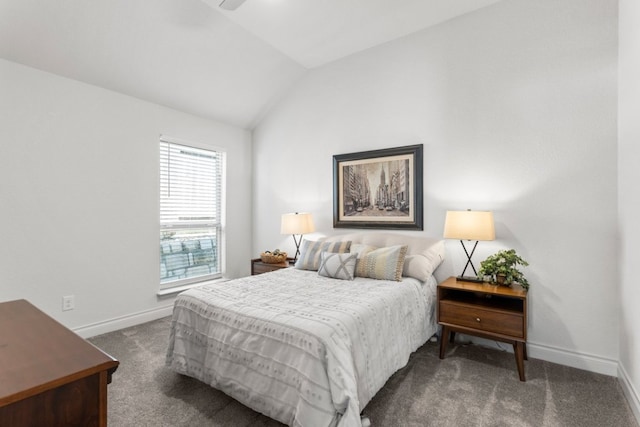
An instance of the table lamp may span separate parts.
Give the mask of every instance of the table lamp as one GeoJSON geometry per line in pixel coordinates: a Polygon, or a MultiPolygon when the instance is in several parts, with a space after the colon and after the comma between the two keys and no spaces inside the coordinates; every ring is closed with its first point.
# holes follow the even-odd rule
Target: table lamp
{"type": "Polygon", "coordinates": [[[295,263],[299,254],[300,254],[299,247],[302,240],[302,236],[315,231],[312,215],[309,213],[300,213],[296,212],[292,213],[283,214],[281,220],[281,234],[292,234],[296,248],[296,252],[294,258],[294,263],[295,263]],[[295,239],[297,234],[300,239],[295,239]]]}
{"type": "Polygon", "coordinates": [[[492,211],[468,211],[447,211],[444,228],[444,238],[451,239],[459,239],[462,246],[467,257],[467,261],[461,275],[456,278],[458,280],[476,282],[483,282],[483,279],[477,277],[477,272],[472,262],[472,257],[479,240],[488,241],[495,240],[495,229],[492,211]],[[470,253],[468,251],[463,240],[476,241],[470,253]],[[475,276],[465,276],[466,269],[470,264],[475,276]]]}

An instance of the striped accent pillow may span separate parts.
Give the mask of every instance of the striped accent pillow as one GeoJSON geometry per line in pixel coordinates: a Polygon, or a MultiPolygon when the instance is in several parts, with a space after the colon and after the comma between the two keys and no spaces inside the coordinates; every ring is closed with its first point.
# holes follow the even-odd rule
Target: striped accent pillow
{"type": "Polygon", "coordinates": [[[356,254],[358,259],[359,259],[366,254],[374,250],[379,248],[378,246],[366,245],[367,244],[352,243],[350,249],[350,253],[352,253],[356,254]]]}
{"type": "Polygon", "coordinates": [[[354,275],[357,255],[354,253],[339,253],[321,252],[321,262],[318,271],[318,275],[337,279],[348,280],[354,280],[354,275]]]}
{"type": "Polygon", "coordinates": [[[348,253],[351,245],[351,241],[335,241],[331,242],[303,240],[302,246],[300,255],[295,264],[295,268],[300,269],[317,271],[320,265],[321,257],[321,252],[342,253],[348,253]]]}
{"type": "Polygon", "coordinates": [[[359,258],[356,267],[355,275],[359,277],[366,277],[376,279],[401,281],[401,279],[406,255],[408,248],[407,244],[376,249],[366,253],[359,258]]]}

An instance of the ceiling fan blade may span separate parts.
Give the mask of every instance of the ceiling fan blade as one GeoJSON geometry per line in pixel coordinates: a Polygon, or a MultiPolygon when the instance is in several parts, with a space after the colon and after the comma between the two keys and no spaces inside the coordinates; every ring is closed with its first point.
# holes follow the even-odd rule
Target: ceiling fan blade
{"type": "Polygon", "coordinates": [[[222,0],[222,1],[219,5],[219,7],[224,9],[227,10],[235,10],[246,0],[222,0]]]}

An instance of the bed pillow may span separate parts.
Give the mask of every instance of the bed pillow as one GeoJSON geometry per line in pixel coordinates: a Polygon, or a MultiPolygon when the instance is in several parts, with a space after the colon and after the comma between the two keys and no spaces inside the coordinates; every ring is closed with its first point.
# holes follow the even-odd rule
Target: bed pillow
{"type": "Polygon", "coordinates": [[[384,247],[373,250],[361,256],[357,262],[355,274],[360,277],[366,277],[375,279],[400,281],[402,276],[405,259],[408,248],[406,245],[397,245],[399,246],[384,247]]]}
{"type": "Polygon", "coordinates": [[[444,240],[437,238],[403,234],[373,232],[359,233],[351,233],[327,237],[326,241],[348,240],[352,242],[352,249],[356,244],[379,247],[387,247],[397,245],[409,245],[405,259],[402,276],[413,277],[423,282],[427,280],[444,260],[445,256],[445,249],[444,240]]]}
{"type": "Polygon", "coordinates": [[[378,248],[377,246],[356,243],[352,243],[350,247],[350,253],[355,254],[356,254],[357,258],[359,259],[366,254],[378,248]]]}
{"type": "Polygon", "coordinates": [[[332,278],[346,280],[353,280],[355,271],[357,254],[351,253],[333,253],[325,251],[321,253],[321,262],[318,271],[318,275],[332,278]]]}
{"type": "Polygon", "coordinates": [[[322,252],[340,253],[348,253],[351,245],[351,241],[337,241],[327,242],[322,240],[316,241],[303,240],[300,255],[295,264],[295,268],[300,269],[317,271],[320,265],[321,255],[322,252]]]}

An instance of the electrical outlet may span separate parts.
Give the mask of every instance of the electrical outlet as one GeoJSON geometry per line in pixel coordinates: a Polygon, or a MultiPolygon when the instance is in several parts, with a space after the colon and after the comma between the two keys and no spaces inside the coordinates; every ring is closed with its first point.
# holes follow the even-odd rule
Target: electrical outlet
{"type": "Polygon", "coordinates": [[[74,295],[70,295],[68,296],[63,296],[62,301],[63,299],[62,306],[62,311],[66,311],[73,310],[75,307],[75,299],[74,295]]]}

